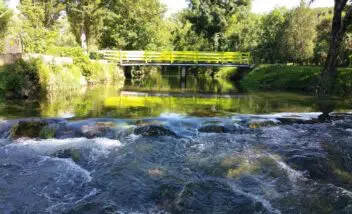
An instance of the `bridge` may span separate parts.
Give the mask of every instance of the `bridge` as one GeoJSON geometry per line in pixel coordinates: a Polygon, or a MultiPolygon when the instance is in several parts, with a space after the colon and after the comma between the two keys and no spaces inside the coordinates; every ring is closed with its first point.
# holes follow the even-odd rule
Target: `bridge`
{"type": "Polygon", "coordinates": [[[123,51],[105,50],[97,52],[103,56],[103,59],[114,62],[121,66],[189,66],[217,67],[243,67],[247,68],[251,67],[252,59],[250,53],[236,52],[209,52],[187,51],[164,51],[160,52],[152,51],[123,51]]]}

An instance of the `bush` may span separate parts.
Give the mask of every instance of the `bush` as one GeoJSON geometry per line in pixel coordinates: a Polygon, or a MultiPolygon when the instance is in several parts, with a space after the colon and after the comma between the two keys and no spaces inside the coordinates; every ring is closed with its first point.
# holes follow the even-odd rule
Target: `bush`
{"type": "Polygon", "coordinates": [[[33,60],[26,62],[22,60],[18,60],[17,62],[11,65],[4,66],[3,70],[0,74],[0,89],[1,93],[8,97],[22,98],[23,97],[30,97],[40,94],[42,89],[39,83],[38,69],[37,68],[39,61],[37,60],[33,60]]]}
{"type": "Polygon", "coordinates": [[[52,55],[54,56],[65,57],[82,58],[86,56],[82,48],[78,47],[63,47],[51,46],[51,48],[50,46],[46,52],[46,54],[52,55]]]}
{"type": "Polygon", "coordinates": [[[89,57],[91,59],[96,60],[100,60],[104,58],[103,55],[103,54],[96,52],[90,52],[89,57]]]}

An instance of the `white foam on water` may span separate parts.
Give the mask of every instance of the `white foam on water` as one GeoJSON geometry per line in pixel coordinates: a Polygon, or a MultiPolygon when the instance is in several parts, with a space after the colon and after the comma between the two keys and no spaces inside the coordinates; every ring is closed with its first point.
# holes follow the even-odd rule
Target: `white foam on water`
{"type": "Polygon", "coordinates": [[[304,180],[307,178],[305,178],[303,173],[299,171],[295,170],[290,167],[285,163],[282,161],[278,160],[275,158],[273,158],[281,169],[283,169],[287,174],[291,182],[296,182],[300,180],[304,180]]]}
{"type": "Polygon", "coordinates": [[[99,191],[95,188],[93,188],[89,193],[85,195],[81,198],[73,202],[60,202],[51,206],[45,209],[47,210],[44,211],[51,213],[58,213],[60,208],[61,207],[65,208],[68,205],[76,204],[81,202],[88,198],[97,194],[98,192],[99,191]]]}
{"type": "Polygon", "coordinates": [[[235,192],[248,197],[258,202],[261,202],[264,208],[265,207],[270,213],[281,214],[281,210],[280,212],[279,210],[274,208],[269,201],[263,198],[258,195],[256,195],[249,193],[243,191],[238,188],[235,184],[231,183],[228,182],[228,183],[234,192],[235,192]]]}
{"type": "Polygon", "coordinates": [[[175,113],[162,113],[161,112],[160,117],[170,119],[181,119],[185,117],[184,115],[175,113]]]}
{"type": "Polygon", "coordinates": [[[8,146],[22,147],[25,146],[29,147],[40,154],[44,155],[49,153],[53,153],[59,150],[63,149],[78,148],[76,149],[83,148],[89,148],[97,150],[98,152],[100,151],[104,154],[106,154],[113,149],[118,148],[124,146],[119,140],[115,140],[104,138],[96,138],[92,139],[82,138],[57,139],[38,140],[22,138],[17,140],[12,144],[8,146]]]}
{"type": "Polygon", "coordinates": [[[41,160],[38,163],[38,165],[42,165],[46,162],[49,161],[53,161],[58,162],[65,165],[64,166],[64,167],[66,171],[71,171],[76,172],[83,176],[84,179],[82,183],[88,183],[92,181],[92,178],[89,171],[76,164],[72,159],[57,158],[55,157],[43,156],[41,160]]]}

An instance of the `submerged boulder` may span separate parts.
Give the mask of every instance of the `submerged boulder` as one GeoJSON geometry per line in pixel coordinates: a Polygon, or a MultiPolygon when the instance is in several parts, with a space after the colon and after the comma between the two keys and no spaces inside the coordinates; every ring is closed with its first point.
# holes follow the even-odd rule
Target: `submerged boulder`
{"type": "Polygon", "coordinates": [[[40,137],[40,133],[43,128],[48,125],[48,122],[44,121],[38,121],[32,120],[30,121],[21,121],[16,125],[12,128],[11,137],[11,138],[16,139],[23,137],[33,138],[37,138],[40,137]]]}
{"type": "Polygon", "coordinates": [[[94,125],[88,125],[82,126],[80,130],[82,134],[82,136],[87,138],[90,139],[96,138],[99,137],[113,138],[114,132],[113,126],[110,125],[112,124],[96,124],[94,125]]]}
{"type": "Polygon", "coordinates": [[[73,148],[71,149],[66,149],[60,150],[52,154],[51,157],[64,158],[70,158],[75,162],[79,161],[80,159],[80,153],[77,149],[73,149],[73,148]]]}
{"type": "Polygon", "coordinates": [[[277,124],[279,123],[273,120],[267,120],[263,119],[261,120],[253,120],[249,121],[248,126],[250,128],[254,129],[268,127],[279,125],[277,124]]]}
{"type": "Polygon", "coordinates": [[[163,185],[160,189],[159,197],[155,198],[159,206],[163,206],[162,208],[174,213],[246,213],[255,213],[266,212],[266,210],[262,203],[254,200],[246,195],[235,192],[229,185],[213,180],[206,180],[186,184],[182,189],[176,186],[171,186],[163,185]]]}
{"type": "Polygon", "coordinates": [[[141,135],[147,137],[151,137],[166,136],[177,137],[176,133],[170,130],[163,126],[159,125],[148,125],[146,126],[140,126],[135,128],[134,130],[134,134],[139,135],[141,135]]]}
{"type": "Polygon", "coordinates": [[[216,125],[212,124],[213,125],[207,125],[203,126],[198,129],[199,132],[208,133],[229,133],[231,130],[228,128],[224,126],[220,125],[216,125]]]}

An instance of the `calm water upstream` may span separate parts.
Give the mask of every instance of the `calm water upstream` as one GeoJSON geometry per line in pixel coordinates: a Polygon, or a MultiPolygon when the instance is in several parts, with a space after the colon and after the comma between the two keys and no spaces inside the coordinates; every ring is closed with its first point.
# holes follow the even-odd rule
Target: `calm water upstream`
{"type": "Polygon", "coordinates": [[[285,93],[270,93],[240,94],[232,84],[198,76],[188,76],[186,80],[180,80],[179,76],[155,74],[142,80],[127,80],[123,88],[111,87],[96,87],[73,92],[61,92],[53,94],[46,101],[3,101],[0,106],[0,201],[0,213],[201,213],[352,213],[352,115],[338,113],[332,114],[332,120],[324,123],[317,121],[321,111],[350,112],[352,108],[350,99],[319,100],[309,96],[285,93]],[[26,131],[38,133],[40,137],[20,137],[26,131]],[[41,132],[29,124],[41,124],[41,132]]]}

